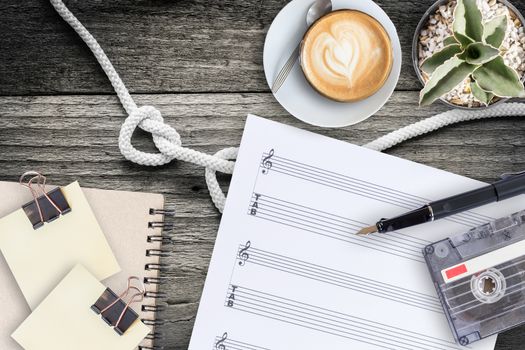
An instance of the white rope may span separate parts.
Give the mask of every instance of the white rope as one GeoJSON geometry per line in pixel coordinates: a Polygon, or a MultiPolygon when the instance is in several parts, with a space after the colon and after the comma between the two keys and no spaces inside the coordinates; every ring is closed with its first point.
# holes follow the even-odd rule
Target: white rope
{"type": "Polygon", "coordinates": [[[392,132],[362,146],[377,151],[382,151],[411,138],[425,134],[436,130],[445,126],[465,121],[475,120],[489,118],[518,116],[525,117],[525,103],[502,103],[487,109],[475,110],[467,110],[453,109],[425,119],[392,132]]]}
{"type": "Polygon", "coordinates": [[[128,115],[121,129],[119,137],[119,145],[121,152],[126,159],[142,165],[157,166],[165,164],[175,159],[191,162],[214,170],[229,173],[233,173],[234,162],[193,150],[181,146],[180,136],[175,129],[164,123],[161,114],[155,107],[145,106],[138,108],[121,79],[106,55],[96,40],[80,22],[69,10],[61,0],[49,0],[57,12],[78,34],[90,49],[108,77],[122,104],[128,115]],[[148,153],[139,151],[132,146],[131,137],[137,126],[146,131],[152,133],[154,142],[160,153],[148,153]]]}
{"type": "MultiPolygon", "coordinates": [[[[229,174],[233,173],[234,165],[233,159],[237,157],[238,148],[227,148],[211,155],[188,148],[182,146],[180,136],[176,130],[169,125],[165,124],[160,112],[155,107],[149,106],[138,107],[135,103],[110,61],[96,40],[69,10],[61,0],[50,0],[57,13],[74,29],[90,49],[108,77],[115,91],[128,115],[121,128],[119,138],[119,147],[121,152],[126,159],[141,165],[156,166],[168,163],[174,159],[190,162],[205,167],[206,182],[213,202],[221,213],[223,210],[226,197],[220,188],[216,176],[217,171],[229,174]],[[153,140],[160,153],[148,153],[137,150],[131,143],[132,134],[137,127],[152,134],[153,140]]],[[[473,111],[463,110],[451,110],[399,129],[368,143],[364,147],[378,151],[382,151],[411,138],[433,131],[445,126],[464,121],[488,118],[514,116],[525,116],[525,103],[505,103],[486,109],[473,111]]]]}

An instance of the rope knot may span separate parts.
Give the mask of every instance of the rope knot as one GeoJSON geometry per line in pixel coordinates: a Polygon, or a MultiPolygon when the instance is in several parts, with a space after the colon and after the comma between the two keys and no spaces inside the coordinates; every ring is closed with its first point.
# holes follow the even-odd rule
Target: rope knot
{"type": "Polygon", "coordinates": [[[164,122],[164,120],[159,110],[152,106],[149,106],[145,105],[147,106],[142,106],[137,108],[130,113],[130,117],[136,117],[138,123],[141,123],[146,120],[150,120],[162,123],[164,122]]]}
{"type": "Polygon", "coordinates": [[[174,149],[181,147],[181,140],[180,136],[176,130],[165,123],[160,111],[152,106],[142,106],[133,110],[126,119],[121,128],[119,138],[119,146],[122,154],[127,159],[142,165],[162,165],[168,163],[174,158],[173,153],[174,149]],[[131,143],[132,136],[137,127],[152,134],[153,141],[160,153],[148,153],[137,150],[131,143]]]}
{"type": "Polygon", "coordinates": [[[137,119],[133,121],[135,129],[137,126],[147,132],[151,133],[156,146],[163,154],[168,155],[169,149],[162,150],[167,143],[180,147],[181,145],[181,138],[177,131],[169,125],[164,123],[164,120],[159,110],[152,106],[142,106],[131,113],[128,118],[137,119]]]}
{"type": "Polygon", "coordinates": [[[138,164],[152,166],[158,166],[168,163],[174,159],[185,161],[200,165],[206,167],[206,179],[213,201],[221,212],[224,207],[225,197],[221,190],[216,177],[216,171],[227,173],[232,173],[235,163],[231,160],[236,158],[237,152],[236,148],[225,149],[213,156],[188,148],[182,147],[179,133],[173,128],[165,123],[160,111],[152,106],[143,106],[138,108],[134,107],[125,120],[121,128],[119,138],[119,147],[124,157],[129,160],[138,164]],[[131,144],[132,136],[137,127],[151,134],[155,145],[160,153],[149,153],[138,150],[131,144]]]}

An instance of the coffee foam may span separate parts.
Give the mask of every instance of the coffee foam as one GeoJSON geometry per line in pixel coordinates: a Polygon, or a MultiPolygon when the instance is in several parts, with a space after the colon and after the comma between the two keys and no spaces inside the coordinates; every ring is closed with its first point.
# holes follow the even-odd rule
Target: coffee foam
{"type": "Polygon", "coordinates": [[[376,92],[384,83],[390,72],[392,64],[392,49],[390,40],[385,30],[375,19],[364,13],[352,10],[334,11],[322,18],[313,25],[306,34],[302,44],[301,57],[303,70],[310,83],[321,93],[330,98],[341,101],[355,101],[369,96],[376,92]]]}

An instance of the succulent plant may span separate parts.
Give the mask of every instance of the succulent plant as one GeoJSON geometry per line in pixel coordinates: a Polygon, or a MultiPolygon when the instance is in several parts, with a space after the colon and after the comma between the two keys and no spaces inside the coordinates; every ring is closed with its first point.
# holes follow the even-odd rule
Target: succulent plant
{"type": "Polygon", "coordinates": [[[485,22],[475,0],[458,0],[454,11],[453,30],[453,35],[444,39],[444,48],[422,62],[420,69],[430,76],[420,94],[420,105],[429,105],[437,99],[449,92],[468,77],[470,77],[470,89],[475,98],[485,105],[489,105],[495,96],[503,98],[518,97],[525,97],[524,87],[517,72],[506,65],[501,55],[500,47],[504,39],[507,28],[507,15],[502,15],[485,22]]]}

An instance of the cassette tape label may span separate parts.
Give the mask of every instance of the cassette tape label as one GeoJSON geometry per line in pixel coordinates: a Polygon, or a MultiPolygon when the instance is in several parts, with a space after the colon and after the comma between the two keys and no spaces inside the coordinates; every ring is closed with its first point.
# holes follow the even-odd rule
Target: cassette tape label
{"type": "Polygon", "coordinates": [[[523,240],[493,251],[446,269],[442,270],[443,280],[447,283],[452,282],[457,280],[485,270],[493,266],[501,264],[507,261],[515,259],[525,254],[525,240],[523,240]]]}

